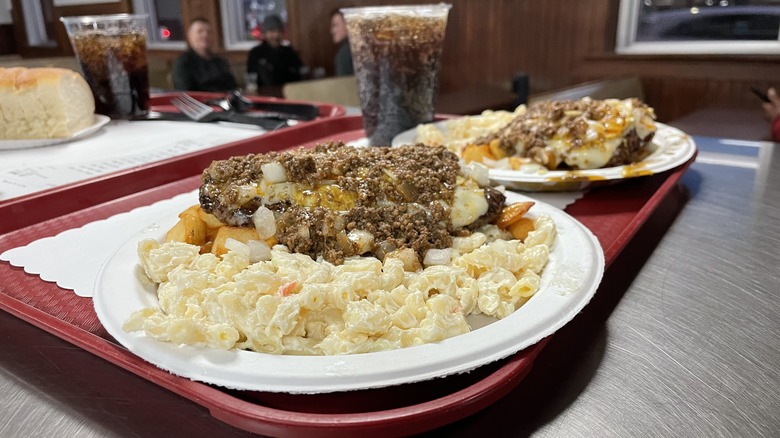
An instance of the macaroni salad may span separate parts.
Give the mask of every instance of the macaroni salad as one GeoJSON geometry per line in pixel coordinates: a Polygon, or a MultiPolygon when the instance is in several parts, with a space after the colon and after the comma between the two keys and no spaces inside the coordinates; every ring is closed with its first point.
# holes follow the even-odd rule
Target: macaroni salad
{"type": "Polygon", "coordinates": [[[372,257],[352,256],[339,265],[291,252],[283,245],[273,246],[270,260],[251,263],[249,253],[237,247],[220,257],[210,253],[200,254],[198,246],[180,242],[160,243],[150,238],[139,242],[138,255],[147,281],[156,282],[159,305],[134,312],[122,327],[129,332],[142,331],[148,336],[161,341],[220,349],[244,349],[274,354],[321,355],[351,354],[394,349],[435,342],[470,331],[466,316],[473,314],[485,314],[500,319],[512,313],[538,291],[541,275],[556,237],[555,223],[547,215],[533,218],[534,228],[523,241],[515,240],[494,225],[488,225],[467,237],[456,237],[449,252],[449,263],[421,267],[413,266],[404,250],[389,254],[383,261],[372,257]]]}

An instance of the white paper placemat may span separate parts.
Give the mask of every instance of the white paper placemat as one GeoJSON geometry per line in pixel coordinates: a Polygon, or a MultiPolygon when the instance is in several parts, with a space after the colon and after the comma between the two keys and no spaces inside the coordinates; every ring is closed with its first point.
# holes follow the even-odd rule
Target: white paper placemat
{"type": "Polygon", "coordinates": [[[7,261],[14,266],[23,267],[26,273],[39,275],[44,281],[54,282],[61,288],[73,290],[78,296],[89,297],[101,266],[118,247],[149,224],[174,212],[179,212],[198,202],[197,190],[180,195],[104,219],[89,223],[79,228],[69,229],[57,235],[36,240],[25,246],[12,249],[0,254],[0,260],[7,261]]]}
{"type": "MultiPolygon", "coordinates": [[[[25,246],[11,249],[0,254],[0,260],[9,262],[14,266],[23,268],[27,273],[38,275],[45,281],[54,282],[61,288],[72,290],[79,296],[90,297],[101,266],[117,248],[145,227],[166,216],[183,211],[187,207],[198,203],[198,195],[196,190],[102,220],[92,222],[81,227],[67,230],[55,236],[39,239],[25,246]]],[[[584,196],[582,192],[553,192],[529,194],[529,196],[562,209],[584,196]]]]}
{"type": "Polygon", "coordinates": [[[240,140],[261,135],[267,132],[256,126],[231,123],[204,123],[173,121],[130,121],[114,120],[89,137],[61,144],[31,149],[7,150],[0,151],[0,200],[9,199],[101,175],[240,140]]]}

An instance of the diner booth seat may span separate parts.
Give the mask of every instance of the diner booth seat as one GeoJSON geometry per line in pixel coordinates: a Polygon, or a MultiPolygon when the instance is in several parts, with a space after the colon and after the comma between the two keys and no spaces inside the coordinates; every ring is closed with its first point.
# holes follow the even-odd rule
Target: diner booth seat
{"type": "Polygon", "coordinates": [[[532,95],[527,99],[530,104],[546,100],[576,100],[586,97],[597,99],[617,98],[622,99],[635,97],[644,100],[644,94],[641,82],[639,77],[630,76],[626,77],[610,78],[602,80],[587,82],[560,89],[532,95]]]}
{"type": "Polygon", "coordinates": [[[357,83],[355,76],[342,76],[338,77],[332,77],[291,82],[284,85],[282,89],[282,94],[284,98],[295,100],[301,100],[335,104],[346,106],[359,107],[360,103],[358,94],[357,83]]]}

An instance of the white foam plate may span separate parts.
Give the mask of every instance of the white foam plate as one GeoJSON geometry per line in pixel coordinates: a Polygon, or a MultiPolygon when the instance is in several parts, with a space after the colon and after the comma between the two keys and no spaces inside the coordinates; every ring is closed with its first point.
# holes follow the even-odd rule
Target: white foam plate
{"type": "Polygon", "coordinates": [[[61,138],[43,139],[6,140],[0,140],[0,150],[23,149],[40,147],[54,145],[63,143],[90,136],[99,130],[103,126],[108,123],[111,119],[105,115],[95,114],[93,124],[75,133],[68,137],[61,138]]]}
{"type": "MultiPolygon", "coordinates": [[[[158,304],[155,289],[141,280],[141,272],[137,257],[137,243],[144,238],[162,239],[165,233],[179,219],[175,213],[152,224],[139,224],[139,233],[119,248],[104,265],[95,285],[94,304],[97,315],[108,332],[127,349],[149,362],[172,373],[194,380],[235,389],[295,393],[323,393],[384,387],[421,381],[468,371],[511,355],[537,342],[556,331],[573,318],[591,299],[601,280],[604,268],[604,254],[596,238],[588,229],[566,213],[547,204],[537,202],[528,215],[550,215],[557,226],[558,234],[542,277],[539,292],[507,318],[493,322],[467,333],[437,343],[384,352],[334,356],[284,356],[237,350],[228,351],[176,345],[155,340],[140,332],[126,333],[121,326],[134,311],[158,304]]],[[[507,192],[507,201],[511,203],[531,198],[507,192]]]]}
{"type": "MultiPolygon", "coordinates": [[[[687,162],[694,154],[696,150],[695,143],[691,137],[677,129],[661,123],[656,123],[657,130],[652,143],[653,152],[642,161],[634,164],[604,168],[583,170],[548,170],[533,166],[527,169],[513,170],[489,169],[489,175],[492,181],[514,190],[543,191],[579,190],[595,185],[617,182],[631,178],[655,174],[675,168],[687,162]]],[[[416,128],[398,134],[392,141],[393,146],[416,143],[416,128]]],[[[446,120],[434,123],[438,128],[446,133],[446,120]]]]}

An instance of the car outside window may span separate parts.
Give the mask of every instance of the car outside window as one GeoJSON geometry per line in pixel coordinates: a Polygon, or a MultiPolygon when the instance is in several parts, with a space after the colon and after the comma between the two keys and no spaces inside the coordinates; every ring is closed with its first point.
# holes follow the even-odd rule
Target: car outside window
{"type": "Polygon", "coordinates": [[[735,0],[621,0],[616,50],[620,54],[780,54],[780,0],[739,1],[735,0]]]}

